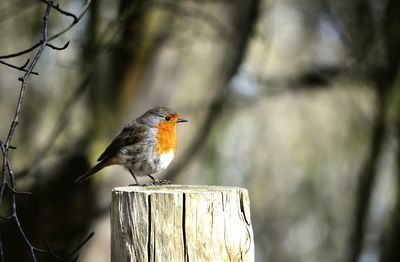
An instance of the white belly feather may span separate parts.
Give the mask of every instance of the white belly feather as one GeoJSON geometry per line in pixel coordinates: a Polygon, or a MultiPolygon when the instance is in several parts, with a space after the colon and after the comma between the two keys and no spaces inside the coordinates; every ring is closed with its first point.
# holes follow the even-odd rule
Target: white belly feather
{"type": "Polygon", "coordinates": [[[162,170],[167,168],[172,161],[174,157],[174,151],[172,148],[168,153],[164,153],[160,155],[160,159],[159,161],[160,167],[162,170]]]}

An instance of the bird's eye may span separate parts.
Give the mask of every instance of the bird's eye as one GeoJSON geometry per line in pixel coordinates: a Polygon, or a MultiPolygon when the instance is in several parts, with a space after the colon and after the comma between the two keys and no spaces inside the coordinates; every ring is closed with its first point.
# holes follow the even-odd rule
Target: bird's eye
{"type": "Polygon", "coordinates": [[[170,116],[166,116],[165,119],[166,121],[170,121],[170,116]]]}

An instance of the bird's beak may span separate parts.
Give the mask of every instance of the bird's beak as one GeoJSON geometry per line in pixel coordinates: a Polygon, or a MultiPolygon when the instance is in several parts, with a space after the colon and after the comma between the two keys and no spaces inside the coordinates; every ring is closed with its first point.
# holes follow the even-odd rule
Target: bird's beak
{"type": "Polygon", "coordinates": [[[188,122],[188,120],[184,118],[181,118],[181,117],[177,119],[176,123],[187,122],[188,122]]]}

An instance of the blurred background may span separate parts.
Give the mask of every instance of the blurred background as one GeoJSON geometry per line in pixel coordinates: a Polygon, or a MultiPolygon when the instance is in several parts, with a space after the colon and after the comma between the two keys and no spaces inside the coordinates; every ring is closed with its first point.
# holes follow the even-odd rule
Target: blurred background
{"type": "MultiPolygon", "coordinates": [[[[249,190],[257,261],[400,261],[398,246],[400,242],[400,154],[399,150],[400,102],[399,62],[400,54],[400,2],[395,0],[370,1],[366,0],[179,0],[121,0],[115,1],[93,0],[86,15],[74,28],[51,43],[62,46],[67,41],[72,41],[66,50],[58,51],[47,48],[36,67],[40,75],[30,77],[19,126],[11,145],[18,147],[10,153],[18,189],[32,192],[34,196],[17,196],[19,216],[28,236],[36,246],[73,248],[92,230],[96,234],[80,251],[80,261],[110,261],[109,207],[112,187],[133,183],[130,174],[121,167],[109,167],[86,183],[77,185],[72,182],[91,166],[124,124],[154,106],[168,106],[188,118],[189,123],[178,126],[178,150],[172,166],[161,177],[182,184],[241,186],[249,190]]],[[[0,56],[25,49],[40,40],[45,3],[36,0],[2,0],[0,4],[0,56]]],[[[22,73],[0,64],[0,139],[5,139],[14,114],[20,83],[16,80],[22,73]]],[[[5,261],[30,261],[29,253],[13,223],[0,220],[5,261]]],[[[71,24],[71,18],[52,10],[49,23],[51,36],[71,24]]],[[[85,4],[85,0],[65,0],[57,2],[63,9],[78,14],[85,4]]],[[[34,53],[3,61],[21,65],[34,53]]],[[[40,261],[55,261],[50,255],[39,255],[40,261]]],[[[10,207],[3,203],[0,211],[4,217],[10,207]]]]}

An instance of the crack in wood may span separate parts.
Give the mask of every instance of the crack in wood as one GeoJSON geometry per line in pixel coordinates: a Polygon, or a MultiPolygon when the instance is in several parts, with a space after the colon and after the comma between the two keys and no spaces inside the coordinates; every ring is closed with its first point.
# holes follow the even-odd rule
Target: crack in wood
{"type": "Polygon", "coordinates": [[[186,195],[187,194],[183,193],[182,214],[182,231],[183,239],[184,257],[184,261],[190,262],[189,261],[188,250],[187,246],[186,231],[186,195]]]}
{"type": "Polygon", "coordinates": [[[147,198],[148,206],[148,233],[147,250],[147,254],[148,256],[147,261],[150,262],[151,260],[151,229],[152,231],[151,224],[151,194],[149,194],[147,198]]]}
{"type": "Polygon", "coordinates": [[[153,233],[153,238],[154,242],[153,249],[153,261],[156,261],[156,241],[157,243],[156,238],[156,233],[155,226],[154,224],[153,233]]]}
{"type": "Polygon", "coordinates": [[[243,191],[240,191],[239,196],[240,210],[242,214],[247,225],[250,226],[251,224],[247,217],[244,205],[244,196],[243,191]]]}
{"type": "Polygon", "coordinates": [[[163,187],[154,187],[122,188],[113,193],[112,214],[112,256],[111,261],[115,262],[124,261],[152,262],[157,261],[220,261],[254,261],[254,245],[248,196],[246,189],[235,188],[207,187],[205,189],[194,186],[189,188],[176,186],[172,187],[165,186],[163,187]]]}

